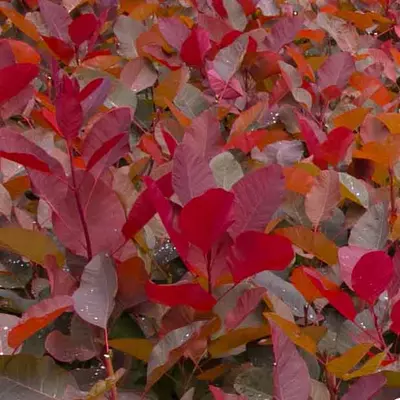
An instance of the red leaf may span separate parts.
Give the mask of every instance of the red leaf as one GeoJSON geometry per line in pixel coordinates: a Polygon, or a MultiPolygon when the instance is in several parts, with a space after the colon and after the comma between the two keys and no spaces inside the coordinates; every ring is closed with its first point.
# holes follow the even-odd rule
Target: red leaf
{"type": "Polygon", "coordinates": [[[206,54],[211,47],[211,41],[210,43],[209,33],[204,29],[200,27],[196,27],[192,29],[190,34],[183,44],[180,53],[182,60],[190,66],[201,68],[203,65],[206,54]]]}
{"type": "Polygon", "coordinates": [[[97,78],[88,83],[80,92],[79,95],[79,101],[81,102],[87,98],[89,96],[98,88],[99,88],[104,81],[104,79],[102,78],[97,78]]]}
{"type": "MultiPolygon", "coordinates": [[[[233,394],[227,394],[221,389],[215,386],[210,385],[209,388],[215,400],[247,400],[247,397],[241,395],[233,394]]],[[[212,0],[215,1],[217,0],[212,0]]]]}
{"type": "Polygon", "coordinates": [[[57,124],[65,139],[69,141],[78,136],[83,122],[83,111],[79,99],[79,91],[72,89],[72,84],[66,76],[63,81],[62,88],[56,100],[56,116],[57,124]]]}
{"type": "Polygon", "coordinates": [[[233,222],[231,212],[234,199],[234,194],[218,188],[209,190],[200,196],[193,199],[185,205],[180,214],[180,225],[183,235],[193,244],[201,249],[205,254],[209,251],[212,245],[218,241],[222,235],[233,222]]]}
{"type": "Polygon", "coordinates": [[[121,134],[115,136],[103,143],[103,145],[99,148],[96,151],[89,160],[87,164],[87,170],[89,170],[100,160],[107,154],[124,138],[125,138],[125,134],[121,132],[121,134]]]}
{"type": "Polygon", "coordinates": [[[42,36],[43,39],[47,45],[64,64],[68,65],[71,61],[75,55],[75,51],[71,46],[60,39],[55,37],[50,37],[42,36]]]}
{"type": "Polygon", "coordinates": [[[87,13],[89,14],[83,14],[78,17],[72,21],[68,28],[69,35],[73,42],[79,47],[84,41],[89,40],[92,35],[97,28],[98,22],[96,16],[93,14],[87,13]]]}
{"type": "Polygon", "coordinates": [[[383,251],[374,251],[363,255],[354,267],[352,274],[352,285],[354,290],[360,298],[372,304],[375,302],[381,293],[386,290],[391,281],[393,274],[393,263],[391,258],[383,251]]]}
{"type": "Polygon", "coordinates": [[[20,92],[39,74],[39,70],[38,66],[34,64],[20,63],[21,64],[16,64],[0,69],[0,104],[1,104],[15,96],[20,92]]]}
{"type": "MultiPolygon", "coordinates": [[[[138,197],[129,213],[127,220],[122,230],[126,238],[131,238],[145,226],[156,213],[156,209],[152,203],[150,197],[149,190],[147,187],[138,197]]],[[[172,182],[172,173],[167,173],[156,181],[155,183],[163,195],[168,198],[173,195],[172,182]]]]}
{"type": "Polygon", "coordinates": [[[252,275],[267,270],[284,270],[294,258],[294,254],[291,243],[288,239],[281,236],[268,235],[261,232],[251,231],[245,231],[237,237],[228,257],[231,269],[235,282],[239,282],[252,275]]]}
{"type": "Polygon", "coordinates": [[[173,306],[184,305],[190,306],[199,311],[208,311],[212,309],[216,303],[215,298],[203,289],[199,284],[193,283],[183,283],[163,285],[157,285],[150,281],[148,281],[146,285],[146,292],[150,301],[173,307],[173,306]]]}
{"type": "Polygon", "coordinates": [[[390,316],[392,323],[390,327],[390,329],[398,335],[400,335],[400,300],[393,305],[390,316]]]}
{"type": "Polygon", "coordinates": [[[282,172],[282,168],[278,165],[271,165],[256,170],[246,175],[233,186],[232,190],[235,195],[234,214],[234,222],[229,231],[232,237],[236,237],[241,233],[245,231],[252,230],[263,231],[266,226],[282,202],[285,188],[284,178],[282,172]]]}
{"type": "Polygon", "coordinates": [[[212,172],[207,161],[199,154],[199,150],[194,141],[189,138],[178,146],[174,154],[172,174],[172,182],[175,192],[182,204],[185,204],[195,197],[199,196],[209,189],[214,188],[216,185],[212,172]]]}
{"type": "Polygon", "coordinates": [[[319,146],[318,154],[327,161],[330,165],[336,166],[344,158],[349,147],[353,141],[354,136],[351,130],[347,128],[343,127],[339,127],[334,129],[328,134],[328,138],[321,144],[319,146]]]}
{"type": "Polygon", "coordinates": [[[13,328],[9,333],[8,338],[8,343],[10,347],[17,348],[27,339],[35,333],[49,324],[65,312],[71,311],[74,303],[70,296],[58,296],[46,299],[30,307],[26,313],[22,317],[20,323],[13,328]]]}
{"type": "Polygon", "coordinates": [[[335,290],[327,289],[323,279],[324,277],[314,269],[304,267],[303,270],[312,283],[329,302],[332,306],[338,310],[344,317],[352,321],[356,318],[357,313],[350,295],[340,290],[341,289],[335,290]]]}
{"type": "Polygon", "coordinates": [[[137,144],[137,148],[150,155],[158,165],[159,165],[164,163],[164,157],[158,144],[155,139],[153,135],[149,133],[146,133],[141,136],[139,143],[137,144]]]}
{"type": "Polygon", "coordinates": [[[43,172],[50,172],[49,169],[48,165],[40,160],[35,156],[30,154],[17,153],[13,153],[2,151],[0,151],[0,156],[8,159],[9,160],[16,162],[30,168],[43,172]]]}
{"type": "Polygon", "coordinates": [[[225,318],[224,323],[227,330],[232,330],[236,328],[258,305],[262,296],[266,293],[266,289],[262,287],[253,288],[246,291],[238,298],[235,307],[228,312],[225,318]]]}

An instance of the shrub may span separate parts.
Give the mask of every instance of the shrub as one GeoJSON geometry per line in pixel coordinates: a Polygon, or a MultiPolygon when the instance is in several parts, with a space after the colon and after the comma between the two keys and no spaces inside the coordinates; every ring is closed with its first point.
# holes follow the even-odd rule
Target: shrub
{"type": "Polygon", "coordinates": [[[280,400],[389,399],[399,396],[400,279],[398,198],[400,143],[399,90],[400,46],[400,10],[396,1],[167,0],[105,1],[14,0],[0,5],[2,28],[0,43],[0,205],[1,219],[0,320],[0,389],[11,398],[80,400],[85,399],[273,399],[280,400]]]}

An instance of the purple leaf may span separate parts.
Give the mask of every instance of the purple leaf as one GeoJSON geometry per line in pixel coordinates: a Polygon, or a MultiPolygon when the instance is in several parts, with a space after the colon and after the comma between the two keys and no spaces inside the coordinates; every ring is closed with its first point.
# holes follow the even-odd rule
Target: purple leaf
{"type": "Polygon", "coordinates": [[[317,71],[318,75],[318,85],[321,91],[331,86],[335,86],[342,90],[345,87],[350,77],[355,70],[355,64],[353,58],[350,53],[346,52],[339,52],[330,56],[317,71]]]}
{"type": "Polygon", "coordinates": [[[72,21],[72,19],[69,15],[66,9],[61,5],[55,3],[49,0],[38,0],[38,4],[40,8],[40,13],[48,29],[50,36],[58,38],[66,43],[70,43],[70,37],[68,32],[68,28],[72,21]]]}
{"type": "Polygon", "coordinates": [[[350,388],[347,392],[342,398],[342,400],[362,400],[371,399],[385,386],[386,382],[386,377],[382,374],[373,374],[375,375],[364,376],[357,380],[350,388]]]}
{"type": "Polygon", "coordinates": [[[117,276],[112,258],[102,253],[96,256],[86,265],[82,274],[79,288],[75,292],[73,296],[75,311],[82,319],[101,328],[106,329],[108,320],[114,308],[115,300],[114,300],[117,290],[117,276]]]}
{"type": "Polygon", "coordinates": [[[158,77],[157,72],[152,65],[148,60],[142,57],[138,57],[128,62],[124,67],[122,71],[120,76],[120,80],[126,85],[134,92],[139,92],[149,87],[153,86],[156,81],[158,77]]]}
{"type": "Polygon", "coordinates": [[[104,103],[111,88],[111,81],[106,78],[100,78],[92,81],[87,84],[80,94],[81,105],[85,118],[90,117],[97,109],[100,106],[104,103]],[[90,85],[95,85],[95,86],[82,100],[82,93],[84,93],[85,89],[90,88],[90,85]]]}
{"type": "Polygon", "coordinates": [[[265,41],[267,48],[275,52],[277,52],[285,45],[293,41],[298,32],[301,28],[303,24],[304,18],[300,16],[293,17],[279,18],[277,22],[273,26],[270,32],[265,41]]]}
{"type": "Polygon", "coordinates": [[[199,196],[209,189],[216,187],[216,184],[211,170],[208,163],[199,153],[194,140],[186,140],[177,147],[173,158],[172,183],[174,190],[182,204],[185,204],[195,197],[199,196]]]}
{"type": "Polygon", "coordinates": [[[274,379],[274,399],[279,400],[307,400],[311,389],[311,383],[307,365],[297,351],[296,347],[278,326],[274,322],[270,320],[270,324],[272,336],[273,347],[275,358],[275,363],[273,375],[274,379]]]}
{"type": "Polygon", "coordinates": [[[179,18],[175,17],[168,18],[160,18],[158,22],[158,27],[162,35],[166,39],[167,43],[179,51],[181,50],[182,45],[190,34],[190,30],[179,18]]]}
{"type": "Polygon", "coordinates": [[[281,167],[277,165],[270,166],[261,168],[246,175],[231,188],[235,195],[234,216],[235,221],[229,230],[230,234],[234,237],[245,231],[251,230],[260,231],[264,230],[266,226],[282,202],[285,189],[285,185],[281,167]]]}

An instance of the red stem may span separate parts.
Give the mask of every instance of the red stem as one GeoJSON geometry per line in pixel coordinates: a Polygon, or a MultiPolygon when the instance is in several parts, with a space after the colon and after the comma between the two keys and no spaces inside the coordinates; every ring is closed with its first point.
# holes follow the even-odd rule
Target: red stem
{"type": "Polygon", "coordinates": [[[394,220],[397,214],[396,203],[396,196],[394,184],[394,173],[392,168],[389,168],[389,176],[390,192],[391,212],[391,223],[394,223],[394,220]]]}
{"type": "Polygon", "coordinates": [[[73,186],[74,196],[76,200],[78,212],[81,221],[84,234],[86,243],[86,249],[89,262],[93,257],[91,243],[87,224],[85,219],[84,212],[80,199],[79,195],[76,181],[75,168],[73,162],[72,149],[68,145],[68,150],[71,167],[71,175],[73,186]]]}
{"type": "MultiPolygon", "coordinates": [[[[107,329],[104,329],[104,333],[105,347],[104,361],[106,368],[108,378],[113,378],[114,376],[114,372],[112,362],[109,345],[107,329]]],[[[117,400],[118,396],[117,389],[114,383],[111,388],[111,400],[117,400]]]]}

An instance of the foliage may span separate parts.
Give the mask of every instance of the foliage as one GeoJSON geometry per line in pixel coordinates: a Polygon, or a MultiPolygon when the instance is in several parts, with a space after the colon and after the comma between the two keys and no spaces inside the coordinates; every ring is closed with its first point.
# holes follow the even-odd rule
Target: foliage
{"type": "Polygon", "coordinates": [[[12,0],[0,4],[1,31],[0,46],[0,300],[0,398],[85,400],[93,399],[271,399],[282,400],[389,399],[400,397],[399,339],[400,331],[400,96],[400,9],[396,0],[112,0],[12,0]]]}

